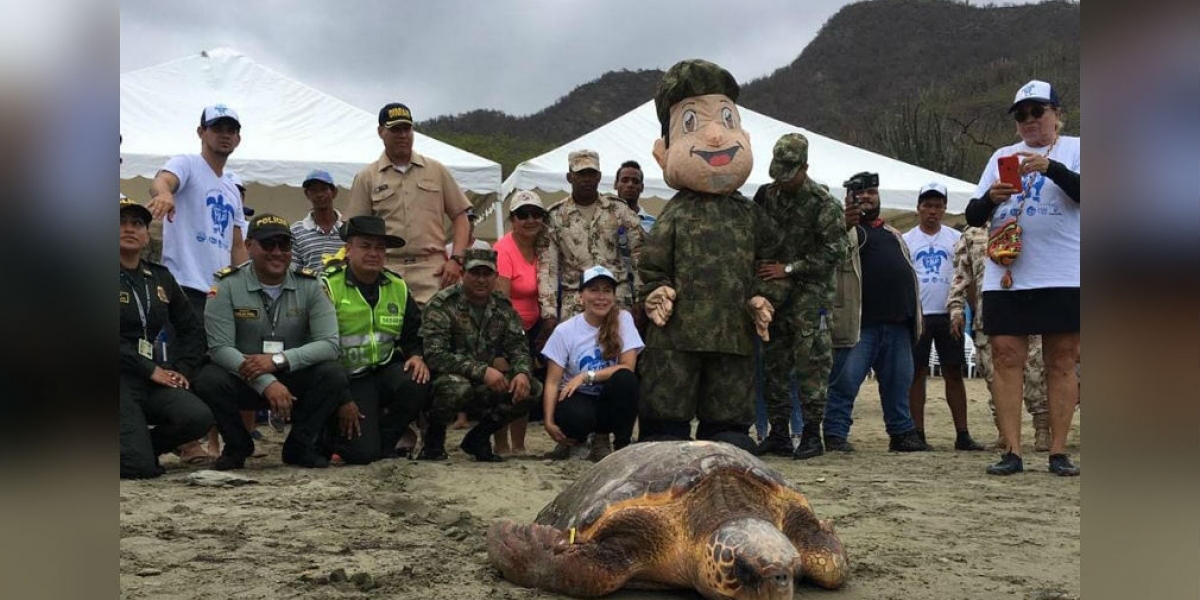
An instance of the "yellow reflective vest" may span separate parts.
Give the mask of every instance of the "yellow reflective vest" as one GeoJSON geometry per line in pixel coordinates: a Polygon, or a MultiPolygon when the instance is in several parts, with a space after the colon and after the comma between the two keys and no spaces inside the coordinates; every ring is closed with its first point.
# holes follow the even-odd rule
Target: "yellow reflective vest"
{"type": "Polygon", "coordinates": [[[343,263],[328,268],[322,275],[322,281],[336,311],[338,325],[340,352],[340,362],[354,375],[362,374],[391,360],[401,335],[408,298],[408,288],[403,278],[385,269],[380,275],[379,298],[374,308],[366,301],[353,279],[347,277],[348,269],[343,263]]]}

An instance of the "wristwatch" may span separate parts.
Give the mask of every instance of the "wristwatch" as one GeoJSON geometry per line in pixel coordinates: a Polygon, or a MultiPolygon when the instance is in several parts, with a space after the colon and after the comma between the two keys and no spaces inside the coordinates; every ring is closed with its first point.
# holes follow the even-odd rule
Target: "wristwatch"
{"type": "Polygon", "coordinates": [[[586,384],[591,385],[595,383],[596,370],[588,370],[586,373],[586,384]]]}
{"type": "Polygon", "coordinates": [[[276,353],[271,356],[271,360],[273,364],[274,364],[278,371],[282,372],[287,371],[288,367],[288,362],[286,356],[282,353],[276,353]]]}
{"type": "Polygon", "coordinates": [[[787,263],[784,267],[783,271],[784,269],[785,274],[792,274],[794,270],[794,266],[793,263],[787,263]]]}

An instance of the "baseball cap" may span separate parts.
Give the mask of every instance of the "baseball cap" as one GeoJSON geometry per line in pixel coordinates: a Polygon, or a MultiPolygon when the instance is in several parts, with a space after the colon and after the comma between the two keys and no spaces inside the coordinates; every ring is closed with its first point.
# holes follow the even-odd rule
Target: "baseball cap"
{"type": "Polygon", "coordinates": [[[770,177],[777,181],[786,182],[795,177],[799,169],[807,164],[808,146],[808,139],[800,133],[789,133],[781,137],[776,143],[773,149],[773,156],[769,171],[770,177]]]}
{"type": "Polygon", "coordinates": [[[1031,80],[1023,86],[1016,92],[1013,103],[1008,110],[1009,113],[1013,112],[1018,104],[1024,101],[1034,101],[1044,103],[1048,103],[1056,107],[1060,105],[1060,100],[1057,93],[1048,82],[1037,80],[1031,80]]]}
{"type": "Polygon", "coordinates": [[[470,248],[464,254],[464,259],[463,268],[468,271],[475,267],[485,266],[496,272],[496,260],[497,254],[494,250],[479,248],[470,248]]]}
{"type": "Polygon", "coordinates": [[[350,218],[340,232],[343,240],[348,241],[354,235],[372,236],[382,238],[388,248],[398,248],[405,245],[405,240],[399,236],[388,234],[386,230],[386,224],[383,218],[373,215],[361,215],[350,218]]]}
{"type": "Polygon", "coordinates": [[[948,198],[948,194],[946,186],[938,182],[934,181],[928,183],[921,187],[918,195],[918,199],[922,198],[929,194],[937,194],[944,198],[948,198]]]}
{"type": "Polygon", "coordinates": [[[152,215],[148,208],[147,208],[131,198],[126,197],[122,195],[119,201],[121,213],[128,209],[135,213],[142,218],[148,226],[152,220],[152,215]]]}
{"type": "Polygon", "coordinates": [[[610,270],[602,266],[598,265],[587,269],[582,273],[580,287],[581,289],[585,287],[592,281],[598,278],[606,278],[610,280],[615,287],[617,280],[610,270]]]}
{"type": "Polygon", "coordinates": [[[201,126],[206,128],[211,126],[221,119],[227,119],[231,120],[240,128],[240,120],[237,112],[225,105],[221,103],[205,107],[202,113],[201,122],[201,126]]]}
{"type": "Polygon", "coordinates": [[[314,181],[317,181],[325,183],[331,186],[335,186],[333,178],[329,172],[317,169],[310,171],[302,183],[302,188],[307,188],[309,184],[314,181]]]}
{"type": "Polygon", "coordinates": [[[246,235],[247,239],[261,240],[279,236],[283,236],[291,238],[291,234],[288,221],[277,215],[265,213],[254,217],[249,221],[248,231],[246,235]]]}
{"type": "Polygon", "coordinates": [[[528,206],[532,206],[536,207],[544,212],[545,208],[539,197],[535,192],[528,190],[521,190],[514,193],[510,200],[510,204],[509,213],[514,212],[523,207],[528,206]]]}
{"type": "Polygon", "coordinates": [[[582,149],[570,152],[569,157],[569,172],[576,172],[588,169],[599,171],[600,167],[598,153],[594,150],[582,149]]]}
{"type": "Polygon", "coordinates": [[[402,124],[413,124],[413,120],[411,112],[407,106],[401,103],[389,103],[379,110],[378,121],[379,125],[389,128],[402,124]]]}

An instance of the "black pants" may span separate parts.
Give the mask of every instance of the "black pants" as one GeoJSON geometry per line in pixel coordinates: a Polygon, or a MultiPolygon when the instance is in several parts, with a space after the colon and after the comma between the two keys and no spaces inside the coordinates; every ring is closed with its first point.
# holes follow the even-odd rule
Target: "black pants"
{"type": "Polygon", "coordinates": [[[632,371],[621,369],[602,384],[602,392],[597,396],[576,393],[559,402],[555,408],[555,422],[566,436],[577,441],[585,440],[590,433],[614,434],[614,447],[618,449],[630,444],[633,427],[638,414],[639,385],[637,376],[632,371]]]}
{"type": "Polygon", "coordinates": [[[335,450],[347,464],[368,464],[384,456],[391,454],[402,435],[422,410],[428,408],[430,397],[430,384],[417,384],[404,369],[403,362],[394,362],[381,369],[349,380],[349,395],[365,418],[360,421],[361,436],[348,439],[341,434],[336,413],[331,419],[331,427],[335,450]]]}
{"type": "Polygon", "coordinates": [[[163,471],[158,462],[158,456],[173,450],[181,444],[202,437],[213,423],[213,414],[202,400],[188,390],[166,387],[132,375],[122,374],[120,381],[120,478],[148,478],[160,475],[163,471]],[[149,425],[155,426],[151,431],[149,425]]]}
{"type": "Polygon", "coordinates": [[[184,293],[192,307],[200,326],[202,333],[205,329],[204,327],[205,315],[205,310],[207,299],[207,292],[186,287],[181,287],[184,293]]]}
{"type": "MultiPolygon", "coordinates": [[[[313,365],[296,372],[276,374],[277,379],[296,397],[291,410],[291,431],[285,443],[285,449],[291,447],[299,451],[318,451],[317,442],[327,422],[345,393],[348,384],[346,370],[334,360],[313,365]]],[[[270,408],[266,398],[260,395],[238,376],[213,363],[209,363],[201,369],[193,385],[196,392],[210,408],[226,445],[222,455],[243,459],[250,456],[254,449],[253,440],[242,422],[239,410],[257,410],[270,408]]]]}

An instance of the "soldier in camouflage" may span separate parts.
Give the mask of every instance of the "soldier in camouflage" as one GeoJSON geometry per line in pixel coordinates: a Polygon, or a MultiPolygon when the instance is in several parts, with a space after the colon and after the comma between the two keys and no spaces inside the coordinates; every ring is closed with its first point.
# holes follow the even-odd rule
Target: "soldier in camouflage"
{"type": "Polygon", "coordinates": [[[763,262],[756,271],[763,280],[790,280],[793,285],[789,294],[776,311],[770,325],[770,340],[763,343],[764,390],[770,433],[758,448],[759,455],[768,453],[805,459],[823,454],[821,431],[828,381],[833,359],[827,315],[832,309],[835,269],[846,258],[848,237],[840,204],[822,187],[807,177],[808,140],[801,134],[792,132],[781,137],[775,145],[769,173],[774,182],[761,187],[756,197],[780,236],[782,245],[779,261],[763,262]],[[800,442],[793,451],[789,433],[792,406],[789,383],[793,372],[797,372],[803,419],[803,431],[800,442]]]}
{"type": "Polygon", "coordinates": [[[548,320],[544,332],[547,336],[556,324],[583,312],[578,284],[584,269],[597,265],[607,267],[618,279],[616,294],[619,306],[632,311],[634,291],[637,285],[636,266],[645,235],[637,214],[620,198],[598,193],[598,187],[601,177],[598,154],[591,150],[577,150],[570,153],[567,177],[572,187],[571,195],[549,207],[545,235],[541,237],[538,249],[538,284],[542,318],[548,320]]]}
{"type": "Polygon", "coordinates": [[[443,447],[446,425],[459,411],[479,415],[478,424],[467,433],[459,447],[481,462],[502,462],[502,458],[493,452],[489,437],[509,423],[526,414],[542,394],[542,384],[532,377],[532,361],[520,318],[504,295],[496,291],[496,251],[484,249],[468,249],[464,256],[464,275],[461,283],[437,292],[425,307],[420,332],[424,344],[425,360],[433,372],[433,405],[428,415],[429,429],[425,438],[425,446],[435,452],[443,447]]]}
{"type": "MultiPolygon", "coordinates": [[[[976,364],[991,388],[993,374],[990,345],[987,336],[982,329],[982,299],[979,291],[982,285],[986,256],[988,233],[985,227],[969,227],[964,230],[955,248],[954,263],[955,273],[947,304],[951,319],[951,330],[961,336],[965,328],[965,307],[969,301],[973,312],[972,333],[976,351],[976,364]]],[[[1024,398],[1027,411],[1032,417],[1035,431],[1035,451],[1049,451],[1051,440],[1050,435],[1045,373],[1042,355],[1041,335],[1029,336],[1029,352],[1024,371],[1024,398]]],[[[989,391],[988,403],[995,419],[994,401],[989,391]]],[[[1003,447],[1003,441],[997,441],[997,447],[1003,447]]]]}
{"type": "Polygon", "coordinates": [[[778,240],[763,209],[735,191],[746,181],[753,164],[748,136],[742,128],[736,105],[739,86],[727,70],[707,61],[690,60],[676,64],[665,75],[654,97],[662,134],[652,150],[668,184],[679,191],[664,208],[644,247],[638,267],[642,282],[639,296],[653,325],[648,328],[641,365],[640,439],[690,439],[692,418],[699,418],[696,438],[726,441],[752,452],[756,447],[747,432],[754,418],[754,334],[766,338],[774,304],[782,300],[787,288],[786,280],[762,281],[754,270],[759,261],[778,259],[778,240]]]}

